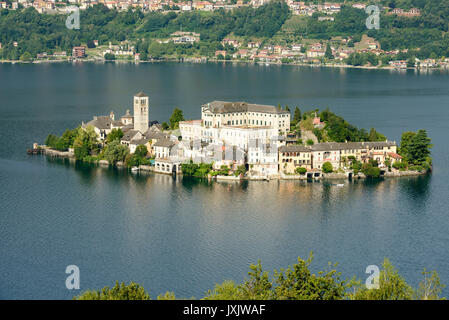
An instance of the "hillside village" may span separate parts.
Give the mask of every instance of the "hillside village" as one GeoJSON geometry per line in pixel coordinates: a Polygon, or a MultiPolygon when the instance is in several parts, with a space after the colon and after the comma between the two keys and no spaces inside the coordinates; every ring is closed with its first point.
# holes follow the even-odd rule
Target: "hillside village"
{"type": "MultiPolygon", "coordinates": [[[[203,44],[202,33],[184,30],[173,31],[168,37],[151,39],[151,43],[159,43],[159,48],[155,45],[143,50],[141,45],[130,39],[117,42],[91,39],[86,43],[73,47],[71,51],[59,50],[40,52],[35,55],[22,55],[21,60],[38,62],[49,61],[85,60],[104,61],[120,60],[137,62],[163,60],[172,60],[188,62],[227,61],[236,61],[269,64],[284,64],[350,66],[376,68],[404,69],[409,68],[449,68],[449,58],[432,56],[428,58],[409,57],[409,49],[383,49],[379,42],[365,34],[360,38],[349,36],[334,36],[327,39],[291,38],[291,26],[300,25],[305,17],[316,19],[317,23],[328,24],[334,23],[334,18],[342,9],[343,4],[328,2],[318,4],[308,1],[299,2],[286,0],[291,16],[273,38],[259,37],[241,37],[231,33],[221,40],[216,50],[201,54],[202,50],[194,50],[188,49],[203,44]]],[[[45,14],[70,14],[69,5],[77,5],[82,11],[99,4],[110,9],[125,12],[129,10],[140,10],[145,13],[159,12],[164,13],[213,12],[217,10],[233,11],[240,8],[251,7],[257,8],[271,2],[266,0],[236,1],[183,1],[161,0],[141,0],[111,1],[73,0],[68,3],[54,0],[42,0],[38,1],[21,0],[9,2],[0,2],[0,8],[15,10],[22,8],[34,8],[39,12],[45,14]]],[[[382,14],[412,19],[421,16],[421,9],[384,8],[382,14]]],[[[352,2],[347,5],[365,14],[367,3],[352,2]]],[[[13,47],[20,48],[21,44],[20,38],[12,42],[13,47]]],[[[0,42],[0,50],[8,44],[0,42]]]]}
{"type": "MultiPolygon", "coordinates": [[[[403,157],[398,154],[398,145],[392,141],[336,142],[314,143],[309,141],[303,143],[291,129],[291,118],[290,111],[278,107],[241,102],[212,101],[201,106],[201,119],[180,121],[176,130],[166,130],[156,121],[150,121],[150,112],[149,97],[141,92],[133,97],[133,114],[129,111],[118,119],[113,112],[106,116],[96,116],[90,121],[81,125],[81,129],[94,132],[98,144],[108,147],[111,142],[108,137],[120,132],[119,142],[126,150],[119,164],[124,162],[126,154],[140,153],[143,148],[145,157],[152,160],[148,163],[155,172],[168,174],[181,173],[190,165],[210,165],[210,172],[221,175],[230,176],[234,175],[238,180],[244,176],[250,179],[295,178],[320,178],[323,174],[338,173],[340,177],[364,176],[361,172],[363,165],[377,168],[380,174],[398,170],[403,157]]],[[[323,128],[325,125],[316,114],[308,120],[317,128],[323,128]]]]}

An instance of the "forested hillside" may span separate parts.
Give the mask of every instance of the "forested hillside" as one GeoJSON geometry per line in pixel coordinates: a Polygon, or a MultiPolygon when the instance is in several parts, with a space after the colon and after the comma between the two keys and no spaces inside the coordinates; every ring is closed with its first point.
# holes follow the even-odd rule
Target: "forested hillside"
{"type": "MultiPolygon", "coordinates": [[[[332,1],[343,3],[341,11],[333,15],[335,21],[319,21],[316,17],[323,14],[316,13],[312,16],[295,17],[295,23],[290,23],[289,38],[283,38],[282,28],[293,19],[290,11],[285,2],[274,1],[258,8],[246,7],[229,11],[221,9],[211,12],[197,11],[177,13],[173,12],[153,12],[145,14],[139,11],[118,12],[99,5],[81,11],[80,30],[70,30],[65,27],[66,16],[62,15],[39,14],[33,8],[14,10],[0,10],[0,41],[3,47],[0,52],[1,59],[16,60],[27,51],[33,58],[37,53],[64,50],[70,52],[72,47],[94,40],[99,40],[100,44],[114,43],[125,40],[135,41],[139,52],[146,55],[154,39],[166,37],[178,30],[197,32],[201,34],[201,42],[173,49],[188,54],[193,53],[210,56],[217,50],[223,49],[220,42],[224,37],[231,35],[248,39],[257,38],[267,41],[280,38],[285,43],[307,39],[326,41],[336,36],[352,37],[357,42],[364,33],[380,42],[382,50],[409,49],[408,56],[415,56],[421,58],[449,57],[449,41],[447,34],[449,27],[449,0],[385,0],[379,1],[384,7],[381,17],[379,30],[367,30],[365,23],[367,16],[364,10],[351,7],[354,2],[339,0],[332,1]],[[385,13],[395,7],[406,9],[414,7],[421,9],[421,15],[416,17],[403,17],[385,13]],[[18,45],[12,46],[16,40],[18,45]]],[[[162,49],[153,44],[154,53],[164,54],[167,48],[162,49]]],[[[325,1],[311,1],[318,4],[325,1]]]]}

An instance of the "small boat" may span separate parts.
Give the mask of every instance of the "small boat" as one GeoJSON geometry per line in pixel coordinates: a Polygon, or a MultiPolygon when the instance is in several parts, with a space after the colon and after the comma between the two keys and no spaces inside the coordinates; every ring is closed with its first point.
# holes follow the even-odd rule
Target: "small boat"
{"type": "Polygon", "coordinates": [[[336,184],[337,187],[344,187],[344,184],[336,184]]]}
{"type": "Polygon", "coordinates": [[[139,172],[140,168],[136,166],[135,166],[131,168],[131,172],[135,173],[138,172],[139,172]]]}

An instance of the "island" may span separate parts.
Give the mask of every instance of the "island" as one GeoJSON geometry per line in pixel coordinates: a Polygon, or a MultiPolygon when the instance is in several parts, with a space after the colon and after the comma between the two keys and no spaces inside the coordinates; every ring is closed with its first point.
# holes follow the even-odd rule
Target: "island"
{"type": "Polygon", "coordinates": [[[245,102],[212,101],[201,105],[201,120],[184,120],[183,111],[176,107],[168,123],[150,120],[149,96],[140,92],[133,97],[133,115],[129,110],[117,120],[113,111],[107,116],[94,116],[91,121],[81,123],[78,128],[67,130],[59,137],[53,134],[48,135],[44,145],[35,144],[29,153],[43,153],[51,156],[66,157],[81,161],[129,168],[133,171],[145,170],[165,174],[178,174],[199,178],[236,181],[243,179],[255,180],[290,179],[352,179],[403,176],[426,174],[432,171],[431,142],[425,130],[403,133],[400,145],[388,139],[373,128],[369,131],[357,128],[327,109],[321,112],[317,109],[302,113],[299,107],[295,107],[292,118],[289,107],[264,105],[245,102]]]}

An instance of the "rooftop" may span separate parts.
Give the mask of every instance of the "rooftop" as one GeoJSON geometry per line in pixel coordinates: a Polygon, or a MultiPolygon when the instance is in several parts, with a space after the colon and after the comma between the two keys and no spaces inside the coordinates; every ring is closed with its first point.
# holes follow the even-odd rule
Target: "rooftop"
{"type": "Polygon", "coordinates": [[[214,101],[203,105],[203,107],[208,108],[211,112],[216,113],[221,113],[244,112],[256,112],[276,114],[290,114],[290,111],[282,110],[274,106],[266,105],[255,104],[251,104],[246,102],[234,102],[218,101],[214,101]]]}
{"type": "Polygon", "coordinates": [[[134,96],[137,97],[147,97],[149,96],[145,94],[145,93],[141,91],[141,92],[138,93],[134,96]]]}

